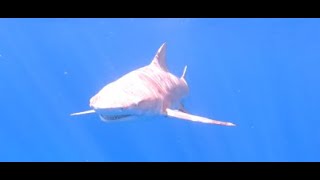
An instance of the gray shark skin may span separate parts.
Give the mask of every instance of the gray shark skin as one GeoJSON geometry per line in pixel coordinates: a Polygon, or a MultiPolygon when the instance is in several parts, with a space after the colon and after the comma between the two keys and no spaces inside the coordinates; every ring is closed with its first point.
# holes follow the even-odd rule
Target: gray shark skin
{"type": "Polygon", "coordinates": [[[98,114],[101,120],[108,122],[116,122],[133,118],[138,118],[144,116],[163,116],[192,121],[196,122],[227,126],[235,126],[234,123],[215,120],[191,114],[186,111],[181,101],[189,93],[189,88],[185,78],[187,69],[186,65],[180,78],[169,72],[166,63],[166,43],[163,43],[157,52],[150,64],[132,71],[124,75],[118,79],[106,85],[95,95],[90,100],[90,110],[70,114],[73,116],[94,113],[98,114]]]}

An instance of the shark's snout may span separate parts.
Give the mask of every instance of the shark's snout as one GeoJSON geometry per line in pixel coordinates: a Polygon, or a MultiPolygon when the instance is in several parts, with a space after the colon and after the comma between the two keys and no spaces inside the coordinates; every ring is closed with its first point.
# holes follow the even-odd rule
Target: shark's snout
{"type": "Polygon", "coordinates": [[[115,103],[105,103],[108,101],[104,101],[101,97],[100,99],[99,96],[94,96],[90,101],[90,107],[96,111],[100,116],[100,118],[104,121],[112,121],[116,120],[125,119],[134,115],[134,112],[133,112],[128,108],[125,106],[120,106],[119,104],[115,103]]]}
{"type": "Polygon", "coordinates": [[[118,111],[120,112],[128,108],[128,106],[127,104],[122,102],[121,99],[122,98],[112,97],[113,96],[102,97],[98,94],[96,95],[90,99],[90,106],[92,109],[99,110],[103,110],[118,111]]]}

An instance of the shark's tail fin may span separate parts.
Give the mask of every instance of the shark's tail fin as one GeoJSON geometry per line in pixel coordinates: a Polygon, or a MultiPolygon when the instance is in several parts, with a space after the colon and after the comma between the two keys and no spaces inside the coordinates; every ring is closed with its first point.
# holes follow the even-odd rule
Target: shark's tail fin
{"type": "Polygon", "coordinates": [[[183,72],[182,77],[181,75],[181,79],[185,80],[186,73],[187,69],[187,66],[185,66],[183,72]]]}

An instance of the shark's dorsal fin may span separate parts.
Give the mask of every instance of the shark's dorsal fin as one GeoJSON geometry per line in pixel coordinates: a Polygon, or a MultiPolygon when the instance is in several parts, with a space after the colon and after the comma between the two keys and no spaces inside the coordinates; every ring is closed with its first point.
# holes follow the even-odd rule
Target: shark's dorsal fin
{"type": "Polygon", "coordinates": [[[159,49],[158,50],[151,63],[152,64],[159,67],[161,69],[165,71],[168,71],[166,63],[166,43],[163,43],[159,49]]]}

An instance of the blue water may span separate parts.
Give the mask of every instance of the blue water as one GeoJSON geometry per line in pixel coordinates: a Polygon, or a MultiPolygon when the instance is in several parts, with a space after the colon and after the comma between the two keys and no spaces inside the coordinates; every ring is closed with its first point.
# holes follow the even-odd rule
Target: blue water
{"type": "Polygon", "coordinates": [[[319,85],[320,49],[320,19],[122,19],[104,19],[0,19],[0,101],[0,161],[236,161],[320,161],[319,85]],[[89,99],[105,85],[126,73],[149,63],[163,42],[167,42],[167,64],[172,73],[180,77],[184,66],[188,64],[187,79],[191,91],[185,102],[186,108],[192,113],[215,119],[233,122],[238,126],[232,127],[217,126],[161,117],[144,120],[136,120],[109,124],[102,122],[97,115],[70,117],[70,113],[89,109],[89,99]]]}

